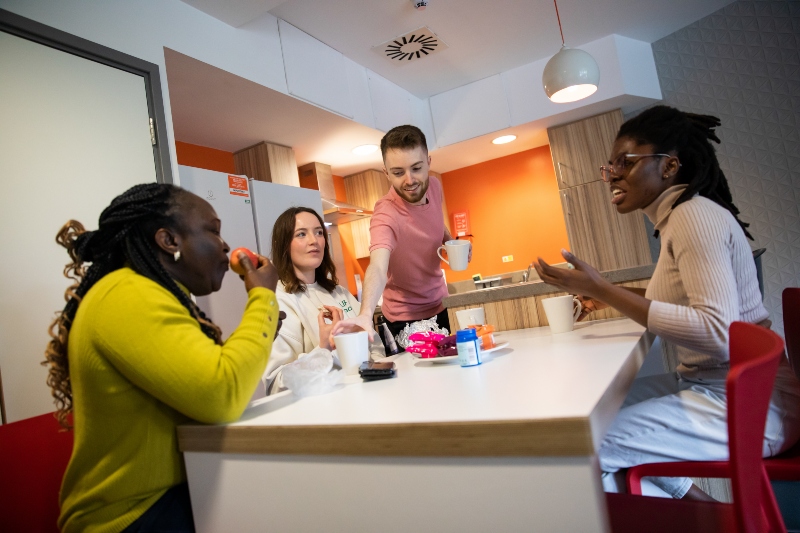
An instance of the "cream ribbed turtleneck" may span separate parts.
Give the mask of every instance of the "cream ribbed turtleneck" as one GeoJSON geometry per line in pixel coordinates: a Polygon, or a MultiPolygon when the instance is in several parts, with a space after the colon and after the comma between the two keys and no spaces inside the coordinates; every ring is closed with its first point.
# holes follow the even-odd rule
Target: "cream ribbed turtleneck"
{"type": "Polygon", "coordinates": [[[687,186],[679,185],[669,188],[643,210],[660,233],[661,247],[660,256],[645,296],[652,301],[648,317],[648,329],[661,337],[663,350],[668,359],[678,363],[677,369],[682,376],[691,379],[725,379],[729,365],[728,329],[732,321],[759,323],[768,318],[768,313],[762,303],[751,249],[741,227],[729,211],[711,200],[697,195],[673,209],[672,205],[687,186]]]}

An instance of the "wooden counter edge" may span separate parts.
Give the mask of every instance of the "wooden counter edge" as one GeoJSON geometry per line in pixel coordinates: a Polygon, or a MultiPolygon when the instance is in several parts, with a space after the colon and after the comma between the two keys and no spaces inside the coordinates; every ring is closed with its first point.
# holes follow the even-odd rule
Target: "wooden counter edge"
{"type": "Polygon", "coordinates": [[[183,452],[205,452],[250,454],[372,456],[503,457],[526,456],[585,456],[594,454],[594,449],[590,418],[562,418],[558,419],[388,424],[329,425],[293,426],[223,426],[186,425],[178,427],[179,448],[183,452]]]}

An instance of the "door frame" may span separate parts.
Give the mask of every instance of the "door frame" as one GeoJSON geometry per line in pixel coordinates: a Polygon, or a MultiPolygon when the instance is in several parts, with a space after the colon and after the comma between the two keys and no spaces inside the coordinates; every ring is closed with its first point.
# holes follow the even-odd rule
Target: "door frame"
{"type": "Polygon", "coordinates": [[[148,113],[152,120],[155,134],[155,143],[152,147],[157,183],[173,183],[167,131],[160,78],[160,74],[158,65],[76,36],[15,14],[6,10],[0,9],[0,31],[59,50],[142,77],[144,81],[148,113]]]}

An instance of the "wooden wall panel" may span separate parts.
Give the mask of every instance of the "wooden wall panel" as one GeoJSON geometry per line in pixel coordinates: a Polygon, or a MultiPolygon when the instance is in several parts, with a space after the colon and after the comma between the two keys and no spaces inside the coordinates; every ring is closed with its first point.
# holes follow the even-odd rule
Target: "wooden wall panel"
{"type": "Polygon", "coordinates": [[[548,129],[548,136],[556,174],[561,189],[600,180],[599,167],[607,162],[614,140],[623,121],[622,111],[618,109],[613,111],[564,125],[548,129]]]}
{"type": "MultiPolygon", "coordinates": [[[[546,298],[567,295],[563,292],[558,292],[528,297],[481,304],[448,308],[448,314],[452,328],[457,328],[456,311],[483,306],[487,322],[495,326],[496,331],[503,331],[544,326],[550,326],[541,302],[546,298]]],[[[621,313],[611,307],[594,313],[587,317],[586,321],[623,317],[621,313]]],[[[625,287],[646,288],[649,280],[645,279],[616,284],[625,287]]]]}

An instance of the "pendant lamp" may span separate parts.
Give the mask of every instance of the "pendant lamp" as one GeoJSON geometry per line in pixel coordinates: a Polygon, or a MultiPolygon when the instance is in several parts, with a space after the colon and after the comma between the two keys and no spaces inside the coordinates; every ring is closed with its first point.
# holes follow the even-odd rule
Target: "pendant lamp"
{"type": "Polygon", "coordinates": [[[562,28],[556,0],[554,2],[562,40],[562,46],[559,52],[550,59],[546,65],[543,74],[542,81],[545,92],[550,100],[557,103],[573,102],[587,97],[593,94],[598,88],[600,75],[599,68],[593,57],[583,50],[570,48],[565,46],[562,28]]]}

